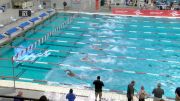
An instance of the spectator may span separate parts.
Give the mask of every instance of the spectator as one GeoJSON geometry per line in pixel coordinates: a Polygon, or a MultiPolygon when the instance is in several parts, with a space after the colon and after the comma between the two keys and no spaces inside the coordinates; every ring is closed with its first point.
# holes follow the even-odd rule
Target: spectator
{"type": "Polygon", "coordinates": [[[43,1],[43,7],[46,8],[46,3],[47,2],[43,1]]]}
{"type": "Polygon", "coordinates": [[[132,0],[133,6],[137,6],[137,0],[132,0]]]}
{"type": "Polygon", "coordinates": [[[101,101],[102,93],[102,88],[104,85],[104,83],[100,80],[100,76],[97,76],[97,81],[96,79],[93,83],[95,86],[95,101],[97,101],[97,97],[99,94],[99,101],[101,101]]]}
{"type": "Polygon", "coordinates": [[[134,92],[135,88],[134,90],[135,81],[131,81],[131,82],[128,86],[127,91],[127,95],[128,101],[133,101],[134,92]]]}
{"type": "Polygon", "coordinates": [[[138,0],[138,7],[139,9],[143,9],[145,6],[144,0],[138,0]]]}
{"type": "Polygon", "coordinates": [[[100,5],[103,6],[105,5],[105,0],[101,0],[100,5]]]}
{"type": "Polygon", "coordinates": [[[53,7],[55,10],[56,6],[56,3],[53,3],[53,7]]]}
{"type": "Polygon", "coordinates": [[[40,97],[39,101],[48,101],[46,96],[44,95],[40,97]]]}
{"type": "Polygon", "coordinates": [[[147,4],[148,4],[148,1],[150,0],[144,0],[144,3],[147,4]]]}
{"type": "Polygon", "coordinates": [[[144,86],[141,86],[141,89],[139,93],[138,92],[139,97],[139,101],[145,101],[145,96],[146,98],[147,94],[144,89],[144,86]]]}
{"type": "Polygon", "coordinates": [[[111,0],[109,0],[108,6],[110,11],[111,11],[111,0]]]}
{"type": "Polygon", "coordinates": [[[176,97],[176,101],[180,101],[180,87],[177,87],[175,91],[176,97]]]}
{"type": "Polygon", "coordinates": [[[74,101],[76,97],[73,93],[73,89],[70,89],[68,94],[66,95],[66,99],[68,99],[68,101],[74,101]]]}
{"type": "Polygon", "coordinates": [[[24,101],[23,96],[22,98],[23,92],[21,91],[19,91],[17,95],[14,99],[14,101],[24,101]]]}
{"type": "Polygon", "coordinates": [[[153,93],[154,95],[154,101],[160,101],[161,100],[163,95],[164,95],[164,91],[165,90],[161,89],[161,85],[162,84],[158,83],[157,88],[153,89],[152,95],[153,93]]]}
{"type": "Polygon", "coordinates": [[[64,9],[65,10],[66,5],[67,7],[67,2],[65,0],[63,3],[64,9]]]}

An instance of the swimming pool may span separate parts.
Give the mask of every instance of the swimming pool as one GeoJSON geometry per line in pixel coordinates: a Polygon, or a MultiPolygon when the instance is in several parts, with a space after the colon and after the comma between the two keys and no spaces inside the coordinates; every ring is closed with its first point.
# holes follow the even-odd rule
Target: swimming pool
{"type": "MultiPolygon", "coordinates": [[[[161,82],[165,91],[165,95],[169,97],[174,97],[174,91],[177,86],[180,85],[180,78],[179,74],[180,68],[180,26],[179,28],[180,20],[178,19],[157,18],[143,17],[127,17],[117,16],[95,15],[80,14],[69,24],[65,25],[63,29],[56,31],[53,35],[48,38],[48,40],[37,46],[37,48],[23,55],[20,59],[30,61],[32,62],[15,62],[14,64],[16,77],[38,80],[45,80],[51,82],[56,82],[81,86],[93,86],[92,81],[99,75],[100,75],[105,84],[105,88],[114,91],[126,91],[128,85],[131,80],[135,80],[136,84],[135,88],[139,90],[141,85],[144,85],[149,94],[158,83],[161,82]],[[71,70],[78,77],[69,77],[64,70],[71,70]]],[[[26,38],[20,37],[14,40],[11,46],[17,46],[13,48],[7,45],[2,48],[1,47],[0,58],[9,58],[22,50],[23,48],[28,46],[44,36],[46,33],[51,32],[55,28],[67,20],[73,14],[69,13],[59,13],[32,29],[26,32],[24,36],[26,38]]],[[[12,64],[10,61],[2,60],[0,62],[0,76],[12,76],[12,64]]]]}

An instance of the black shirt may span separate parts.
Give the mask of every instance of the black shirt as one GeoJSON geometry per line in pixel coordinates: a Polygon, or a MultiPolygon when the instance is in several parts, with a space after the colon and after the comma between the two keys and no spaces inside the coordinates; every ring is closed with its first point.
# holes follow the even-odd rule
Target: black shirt
{"type": "Polygon", "coordinates": [[[24,99],[22,98],[17,96],[17,97],[14,98],[14,101],[24,101],[24,99]]]}
{"type": "Polygon", "coordinates": [[[95,80],[93,83],[95,86],[95,92],[102,92],[102,86],[104,86],[104,83],[103,82],[99,80],[95,80]]]}
{"type": "Polygon", "coordinates": [[[180,95],[180,87],[177,87],[175,92],[179,97],[180,95]]]}
{"type": "Polygon", "coordinates": [[[64,1],[63,4],[64,7],[67,6],[67,2],[64,1]]]}
{"type": "Polygon", "coordinates": [[[160,88],[155,88],[152,93],[154,94],[154,97],[161,98],[162,98],[162,95],[164,95],[164,90],[160,88]]]}
{"type": "Polygon", "coordinates": [[[131,95],[134,95],[134,86],[131,84],[129,84],[127,90],[127,97],[130,98],[131,98],[131,95]]]}

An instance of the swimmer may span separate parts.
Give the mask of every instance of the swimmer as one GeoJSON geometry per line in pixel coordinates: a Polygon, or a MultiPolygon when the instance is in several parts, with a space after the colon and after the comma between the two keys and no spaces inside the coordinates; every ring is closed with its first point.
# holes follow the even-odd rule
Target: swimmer
{"type": "Polygon", "coordinates": [[[86,56],[81,59],[83,61],[88,61],[89,59],[87,54],[86,56]]]}
{"type": "Polygon", "coordinates": [[[150,67],[152,67],[152,65],[150,64],[147,65],[150,67]]]}
{"type": "Polygon", "coordinates": [[[180,56],[176,54],[173,56],[179,57],[180,57],[180,56]]]}
{"type": "Polygon", "coordinates": [[[98,47],[98,46],[93,45],[91,48],[95,50],[103,50],[103,49],[98,47]]]}
{"type": "Polygon", "coordinates": [[[81,59],[81,61],[90,62],[94,63],[94,61],[90,59],[88,55],[87,55],[81,59]]]}
{"type": "Polygon", "coordinates": [[[98,16],[95,14],[93,14],[93,18],[96,18],[98,16]]]}
{"type": "Polygon", "coordinates": [[[164,75],[169,78],[172,76],[168,74],[164,75]]]}
{"type": "Polygon", "coordinates": [[[90,23],[89,25],[94,27],[98,27],[98,25],[94,23],[90,23]]]}
{"type": "Polygon", "coordinates": [[[70,70],[68,69],[69,70],[65,70],[66,74],[71,77],[73,77],[77,79],[84,80],[82,79],[86,80],[87,79],[82,77],[78,75],[77,75],[70,70]]]}
{"type": "Polygon", "coordinates": [[[70,70],[65,70],[66,74],[71,77],[75,77],[77,75],[75,74],[70,70]]]}

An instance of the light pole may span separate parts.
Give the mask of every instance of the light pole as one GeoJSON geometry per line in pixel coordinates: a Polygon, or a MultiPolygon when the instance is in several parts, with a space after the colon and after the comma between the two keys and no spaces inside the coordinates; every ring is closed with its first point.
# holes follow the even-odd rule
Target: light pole
{"type": "MultiPolygon", "coordinates": [[[[11,57],[12,67],[13,79],[13,88],[15,89],[16,88],[15,83],[15,76],[14,63],[14,56],[11,57]]],[[[12,46],[12,41],[10,44],[11,48],[12,46]]]]}

